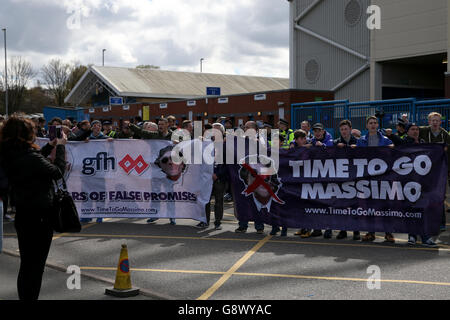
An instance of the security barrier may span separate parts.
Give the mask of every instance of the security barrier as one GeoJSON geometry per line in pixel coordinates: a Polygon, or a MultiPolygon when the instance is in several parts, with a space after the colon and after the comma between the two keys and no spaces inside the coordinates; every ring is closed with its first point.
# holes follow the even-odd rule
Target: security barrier
{"type": "Polygon", "coordinates": [[[406,113],[410,122],[415,122],[422,127],[428,125],[428,114],[432,112],[437,112],[443,115],[442,127],[448,131],[450,128],[450,99],[417,101],[414,97],[407,99],[402,99],[371,101],[350,103],[348,100],[341,100],[292,104],[291,109],[291,128],[300,128],[301,122],[306,120],[313,124],[317,122],[321,122],[329,133],[335,137],[339,137],[339,122],[344,119],[349,119],[352,123],[354,128],[361,130],[363,135],[367,132],[366,127],[366,120],[368,116],[377,116],[380,122],[380,127],[385,129],[390,128],[395,131],[396,125],[399,119],[406,113]]]}

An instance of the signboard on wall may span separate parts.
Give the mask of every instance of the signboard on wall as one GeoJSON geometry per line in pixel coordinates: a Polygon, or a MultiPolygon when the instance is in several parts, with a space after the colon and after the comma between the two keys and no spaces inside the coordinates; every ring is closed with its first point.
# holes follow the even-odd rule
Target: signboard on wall
{"type": "Polygon", "coordinates": [[[266,100],[266,94],[256,94],[258,95],[254,95],[254,99],[255,101],[259,101],[266,100]]]}
{"type": "Polygon", "coordinates": [[[207,87],[206,89],[206,93],[209,97],[209,95],[216,96],[220,96],[221,94],[221,88],[219,87],[207,87]]]}
{"type": "Polygon", "coordinates": [[[121,97],[109,97],[110,106],[111,105],[123,105],[124,103],[123,98],[121,97]]]}

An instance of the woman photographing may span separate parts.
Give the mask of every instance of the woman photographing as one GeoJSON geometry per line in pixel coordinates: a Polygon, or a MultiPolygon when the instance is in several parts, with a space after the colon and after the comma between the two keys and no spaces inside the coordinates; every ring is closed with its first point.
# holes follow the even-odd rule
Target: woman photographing
{"type": "Polygon", "coordinates": [[[0,132],[0,154],[1,164],[8,178],[9,183],[12,189],[11,195],[15,201],[16,207],[15,227],[17,232],[20,255],[20,268],[17,281],[19,300],[38,300],[43,274],[53,235],[53,231],[49,217],[54,195],[54,188],[53,181],[61,179],[66,166],[65,155],[65,146],[67,139],[63,132],[61,138],[56,138],[41,149],[34,143],[36,138],[33,122],[19,115],[13,115],[6,122],[0,132]],[[46,158],[56,146],[56,157],[52,163],[46,158]]]}

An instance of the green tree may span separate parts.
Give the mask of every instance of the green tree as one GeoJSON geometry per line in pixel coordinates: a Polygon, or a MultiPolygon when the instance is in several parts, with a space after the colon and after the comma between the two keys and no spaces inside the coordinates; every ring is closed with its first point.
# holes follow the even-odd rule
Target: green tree
{"type": "Polygon", "coordinates": [[[76,61],[72,67],[72,69],[69,78],[67,82],[66,87],[68,93],[75,87],[78,82],[88,69],[88,67],[80,64],[76,61]]]}

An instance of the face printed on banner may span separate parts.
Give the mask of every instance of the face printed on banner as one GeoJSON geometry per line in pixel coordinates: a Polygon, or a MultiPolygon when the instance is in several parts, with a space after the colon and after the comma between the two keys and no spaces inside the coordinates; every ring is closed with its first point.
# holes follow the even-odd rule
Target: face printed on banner
{"type": "MultiPolygon", "coordinates": [[[[257,196],[258,198],[267,199],[267,201],[270,197],[270,193],[262,184],[258,186],[254,192],[257,196]]],[[[256,164],[258,165],[252,165],[252,167],[264,181],[264,182],[268,183],[270,178],[270,175],[265,175],[261,172],[263,172],[265,167],[261,164],[256,164]]],[[[255,177],[249,173],[248,176],[248,184],[251,185],[256,181],[256,177],[255,177]]]]}
{"type": "MultiPolygon", "coordinates": [[[[243,192],[244,195],[249,196],[252,194],[259,204],[264,206],[268,204],[272,199],[279,204],[284,204],[284,201],[278,198],[277,194],[281,186],[281,182],[276,172],[273,167],[271,161],[267,164],[260,163],[253,164],[249,164],[248,161],[241,161],[241,168],[239,173],[241,181],[245,184],[246,188],[243,192]]],[[[248,156],[245,160],[249,160],[248,156]]]]}
{"type": "Polygon", "coordinates": [[[170,151],[166,153],[165,153],[162,159],[161,160],[161,167],[168,177],[168,178],[172,180],[175,179],[175,180],[179,178],[182,172],[183,166],[185,164],[175,164],[172,160],[171,153],[170,151]]]}
{"type": "MultiPolygon", "coordinates": [[[[178,159],[174,160],[172,151],[174,147],[172,146],[168,146],[160,151],[158,159],[155,162],[161,169],[166,175],[169,180],[176,181],[181,177],[186,168],[186,164],[182,162],[180,164],[178,159]]],[[[183,155],[180,153],[181,154],[178,155],[181,159],[183,155]]]]}

